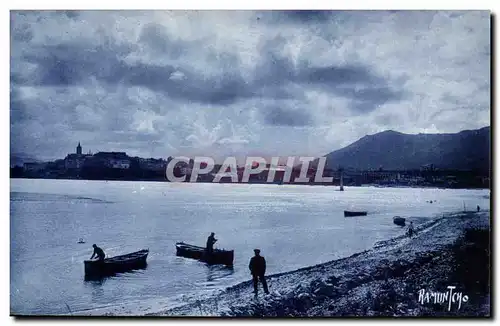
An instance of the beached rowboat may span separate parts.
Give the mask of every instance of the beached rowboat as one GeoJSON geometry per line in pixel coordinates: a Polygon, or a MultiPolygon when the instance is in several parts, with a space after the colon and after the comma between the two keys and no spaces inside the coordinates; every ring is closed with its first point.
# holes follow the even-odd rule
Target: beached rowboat
{"type": "Polygon", "coordinates": [[[211,255],[207,255],[205,248],[184,243],[185,242],[177,242],[176,245],[176,255],[183,257],[196,259],[207,263],[211,265],[220,264],[228,266],[233,266],[234,255],[234,251],[230,250],[214,249],[211,255]]]}
{"type": "Polygon", "coordinates": [[[95,277],[110,276],[119,273],[130,271],[136,269],[140,269],[145,268],[147,264],[146,261],[149,251],[148,249],[127,254],[104,259],[105,260],[101,262],[97,260],[84,260],[85,271],[85,275],[88,279],[88,277],[95,277]]]}
{"type": "Polygon", "coordinates": [[[344,211],[344,215],[345,217],[360,216],[366,216],[367,214],[367,212],[365,211],[344,211]]]}

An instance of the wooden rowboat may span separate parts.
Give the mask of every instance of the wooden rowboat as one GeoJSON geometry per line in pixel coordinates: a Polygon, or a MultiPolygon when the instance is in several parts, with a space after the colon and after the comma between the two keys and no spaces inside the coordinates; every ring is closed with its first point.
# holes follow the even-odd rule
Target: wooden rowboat
{"type": "Polygon", "coordinates": [[[365,211],[344,211],[344,215],[345,217],[362,216],[366,216],[367,214],[367,212],[365,211]]]}
{"type": "Polygon", "coordinates": [[[214,249],[211,255],[207,255],[205,248],[184,243],[185,242],[177,242],[176,245],[176,255],[178,256],[195,259],[205,262],[211,265],[220,264],[228,266],[233,266],[234,255],[234,251],[230,250],[214,249]]]}
{"type": "Polygon", "coordinates": [[[85,272],[85,278],[91,278],[109,276],[137,269],[141,269],[145,268],[147,264],[146,261],[149,251],[148,249],[147,249],[127,254],[104,259],[103,261],[93,260],[84,260],[85,272]]]}

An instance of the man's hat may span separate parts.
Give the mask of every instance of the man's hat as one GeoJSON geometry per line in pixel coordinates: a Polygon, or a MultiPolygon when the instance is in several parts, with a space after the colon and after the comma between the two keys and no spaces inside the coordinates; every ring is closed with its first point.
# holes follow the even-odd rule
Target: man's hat
{"type": "Polygon", "coordinates": [[[260,249],[254,249],[255,254],[256,253],[260,253],[260,249]]]}

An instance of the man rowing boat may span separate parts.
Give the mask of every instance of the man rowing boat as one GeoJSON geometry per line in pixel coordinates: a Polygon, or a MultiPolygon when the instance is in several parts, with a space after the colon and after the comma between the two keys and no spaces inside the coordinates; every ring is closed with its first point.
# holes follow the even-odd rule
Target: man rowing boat
{"type": "Polygon", "coordinates": [[[214,232],[212,232],[210,236],[207,238],[206,249],[207,254],[210,255],[213,253],[213,247],[216,241],[218,240],[215,237],[214,232]]]}
{"type": "Polygon", "coordinates": [[[93,244],[94,251],[91,257],[90,256],[91,261],[94,257],[95,256],[97,257],[100,262],[104,261],[105,255],[104,251],[95,244],[93,244]]]}

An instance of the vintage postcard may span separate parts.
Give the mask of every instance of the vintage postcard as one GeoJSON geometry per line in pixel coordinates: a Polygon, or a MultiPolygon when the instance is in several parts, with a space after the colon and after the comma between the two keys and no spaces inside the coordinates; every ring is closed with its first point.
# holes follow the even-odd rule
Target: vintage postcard
{"type": "Polygon", "coordinates": [[[10,310],[12,316],[307,317],[491,317],[491,103],[491,13],[487,11],[379,11],[241,10],[57,11],[15,10],[10,12],[10,310]]]}

